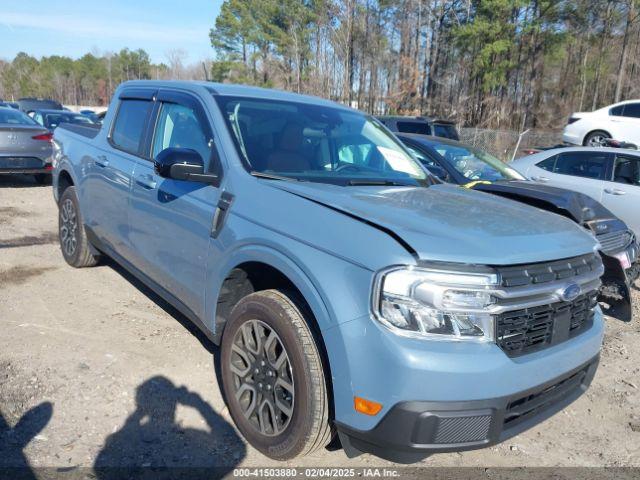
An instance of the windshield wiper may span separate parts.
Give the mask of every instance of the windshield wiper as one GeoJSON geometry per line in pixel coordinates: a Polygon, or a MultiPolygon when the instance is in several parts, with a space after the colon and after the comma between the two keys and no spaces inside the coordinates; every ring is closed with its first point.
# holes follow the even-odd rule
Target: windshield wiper
{"type": "Polygon", "coordinates": [[[416,186],[409,183],[397,181],[389,180],[368,180],[364,179],[362,180],[357,179],[353,179],[348,182],[348,185],[353,186],[416,186]]]}
{"type": "Polygon", "coordinates": [[[250,174],[255,177],[267,179],[271,180],[284,181],[299,181],[298,179],[294,178],[288,177],[272,174],[261,172],[255,171],[251,171],[250,174]]]}

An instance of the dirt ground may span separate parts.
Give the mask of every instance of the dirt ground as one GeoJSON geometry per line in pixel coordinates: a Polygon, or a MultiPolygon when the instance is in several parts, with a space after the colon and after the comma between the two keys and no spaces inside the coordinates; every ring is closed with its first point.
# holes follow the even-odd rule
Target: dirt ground
{"type": "MultiPolygon", "coordinates": [[[[246,444],[235,430],[220,395],[214,372],[213,355],[216,349],[180,315],[111,262],[92,269],[74,270],[64,263],[56,240],[57,212],[49,187],[40,187],[27,178],[0,177],[0,468],[28,464],[34,467],[72,468],[122,466],[154,467],[158,465],[223,467],[223,473],[237,466],[286,466],[268,459],[246,444]]],[[[493,448],[458,454],[439,454],[424,460],[426,466],[518,467],[523,466],[640,466],[640,296],[637,291],[635,317],[631,324],[607,319],[607,332],[599,369],[592,388],[570,407],[535,428],[493,448]]],[[[394,465],[368,455],[349,460],[340,449],[289,462],[288,466],[379,467],[394,465]]]]}

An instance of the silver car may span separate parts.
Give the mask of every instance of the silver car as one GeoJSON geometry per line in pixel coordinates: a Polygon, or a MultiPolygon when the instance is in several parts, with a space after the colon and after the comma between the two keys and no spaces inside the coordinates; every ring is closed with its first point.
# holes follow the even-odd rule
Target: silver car
{"type": "Polygon", "coordinates": [[[53,134],[22,112],[10,108],[0,107],[0,174],[33,174],[39,184],[43,184],[49,181],[50,175],[53,150],[53,134]]]}
{"type": "Polygon", "coordinates": [[[512,166],[534,181],[577,191],[588,195],[601,203],[622,220],[640,237],[640,151],[623,149],[574,147],[549,150],[515,160],[512,166]]]}

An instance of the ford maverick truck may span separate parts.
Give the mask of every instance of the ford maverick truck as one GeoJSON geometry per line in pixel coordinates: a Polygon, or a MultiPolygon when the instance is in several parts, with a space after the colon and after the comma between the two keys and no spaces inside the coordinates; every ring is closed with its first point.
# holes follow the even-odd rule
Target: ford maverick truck
{"type": "Polygon", "coordinates": [[[434,453],[474,449],[496,444],[550,417],[585,392],[596,371],[603,334],[603,318],[596,301],[603,269],[596,239],[573,221],[497,196],[438,183],[390,132],[374,118],[326,100],[265,89],[207,83],[136,81],[119,86],[102,126],[61,125],[55,132],[53,191],[59,207],[59,235],[63,257],[72,267],[92,267],[103,256],[111,257],[188,317],[220,347],[219,366],[225,399],[234,422],[249,443],[271,458],[286,460],[324,448],[336,434],[349,457],[365,452],[408,464],[434,453]]]}

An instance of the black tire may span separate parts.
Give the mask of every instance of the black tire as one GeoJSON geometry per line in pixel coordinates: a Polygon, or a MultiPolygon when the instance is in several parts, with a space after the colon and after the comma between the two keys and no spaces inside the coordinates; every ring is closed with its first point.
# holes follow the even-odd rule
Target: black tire
{"type": "Polygon", "coordinates": [[[247,441],[266,456],[278,460],[286,460],[306,455],[326,446],[331,439],[332,433],[329,418],[328,387],[318,346],[300,308],[296,304],[293,296],[277,290],[267,290],[251,294],[241,300],[234,308],[223,333],[220,363],[224,396],[231,415],[236,425],[247,441]],[[288,367],[282,376],[274,365],[266,348],[269,343],[276,344],[274,358],[281,359],[284,353],[288,367]],[[247,355],[245,334],[248,330],[253,342],[262,333],[261,341],[256,349],[262,356],[255,355],[254,360],[247,355]],[[292,413],[288,416],[281,410],[269,409],[269,395],[276,399],[275,404],[286,405],[292,413]],[[259,418],[262,410],[267,425],[271,419],[271,428],[263,428],[263,420],[259,418]],[[269,387],[269,375],[278,377],[269,387]],[[289,389],[278,387],[279,383],[284,384],[289,383],[289,389]],[[271,332],[275,333],[277,338],[270,342],[271,332]],[[238,375],[238,370],[246,369],[242,376],[238,375]],[[257,370],[277,370],[271,373],[257,370]],[[244,351],[243,355],[238,354],[239,349],[244,351]],[[280,431],[275,426],[277,422],[280,427],[280,431]],[[255,412],[246,416],[245,412],[255,412]],[[281,376],[287,377],[281,382],[281,376]]]}
{"type": "Polygon", "coordinates": [[[584,138],[583,146],[596,147],[604,146],[602,142],[605,139],[610,139],[611,135],[605,131],[599,130],[591,132],[584,138]]]}
{"type": "Polygon", "coordinates": [[[76,193],[75,187],[68,187],[63,193],[59,202],[59,238],[61,250],[65,261],[70,265],[76,268],[90,267],[96,265],[99,259],[99,255],[94,255],[85,231],[76,193]]]}
{"type": "Polygon", "coordinates": [[[49,185],[51,182],[51,175],[47,174],[35,174],[34,177],[36,182],[40,185],[49,185]]]}

